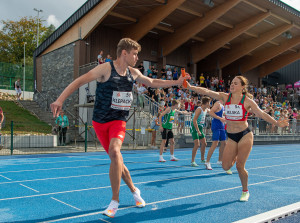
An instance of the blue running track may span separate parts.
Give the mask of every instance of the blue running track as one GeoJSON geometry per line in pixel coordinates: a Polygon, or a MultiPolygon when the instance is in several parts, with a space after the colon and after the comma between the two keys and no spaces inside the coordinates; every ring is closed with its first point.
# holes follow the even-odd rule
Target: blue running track
{"type": "MultiPolygon", "coordinates": [[[[142,196],[147,204],[145,208],[138,208],[134,206],[134,200],[127,186],[122,181],[120,193],[120,208],[115,218],[106,217],[101,214],[111,200],[111,191],[109,177],[110,160],[105,152],[88,153],[0,157],[0,222],[124,222],[128,223],[143,222],[170,222],[175,223],[216,222],[220,223],[234,222],[300,201],[300,145],[293,144],[291,145],[278,145],[254,146],[246,165],[249,175],[249,184],[250,198],[248,202],[239,202],[241,191],[241,185],[237,171],[233,168],[233,175],[227,175],[220,166],[216,164],[218,154],[217,150],[211,159],[213,170],[206,170],[204,166],[190,167],[191,149],[176,149],[175,154],[180,160],[176,162],[169,161],[169,152],[164,154],[167,163],[158,163],[158,151],[123,151],[124,162],[130,171],[134,183],[142,191],[142,196]]],[[[299,213],[296,219],[300,222],[299,213]]],[[[197,160],[199,162],[199,150],[197,160]]]]}

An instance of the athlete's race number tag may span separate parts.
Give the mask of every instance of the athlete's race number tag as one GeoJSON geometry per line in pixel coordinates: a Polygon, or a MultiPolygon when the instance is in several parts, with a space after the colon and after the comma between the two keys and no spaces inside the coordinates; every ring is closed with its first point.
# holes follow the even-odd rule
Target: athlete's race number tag
{"type": "Polygon", "coordinates": [[[123,110],[129,110],[131,106],[132,100],[133,102],[133,97],[132,92],[127,92],[113,91],[112,101],[111,106],[112,109],[123,110]]]}
{"type": "Polygon", "coordinates": [[[229,104],[231,105],[226,105],[225,108],[225,114],[227,119],[232,120],[239,120],[243,118],[243,112],[242,105],[229,104]]]}

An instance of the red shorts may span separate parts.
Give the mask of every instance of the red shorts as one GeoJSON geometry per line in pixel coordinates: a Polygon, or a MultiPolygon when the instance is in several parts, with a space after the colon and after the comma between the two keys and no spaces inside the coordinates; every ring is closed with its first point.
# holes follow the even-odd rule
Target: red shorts
{"type": "Polygon", "coordinates": [[[99,122],[92,121],[93,126],[96,133],[97,137],[102,145],[108,154],[109,149],[109,145],[112,138],[117,138],[121,140],[123,144],[123,142],[125,137],[126,127],[126,121],[116,120],[115,121],[111,121],[106,123],[97,123],[99,122]]]}

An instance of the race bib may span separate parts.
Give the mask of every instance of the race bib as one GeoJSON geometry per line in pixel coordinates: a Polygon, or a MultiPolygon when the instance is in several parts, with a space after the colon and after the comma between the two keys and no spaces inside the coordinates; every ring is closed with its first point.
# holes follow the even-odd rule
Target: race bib
{"type": "Polygon", "coordinates": [[[128,110],[130,109],[132,101],[133,101],[133,97],[132,92],[127,92],[113,91],[112,101],[111,106],[112,109],[123,110],[129,111],[128,110]]]}
{"type": "Polygon", "coordinates": [[[231,105],[226,105],[225,108],[225,115],[227,119],[232,120],[241,120],[243,117],[243,112],[242,105],[229,104],[231,105]]]}

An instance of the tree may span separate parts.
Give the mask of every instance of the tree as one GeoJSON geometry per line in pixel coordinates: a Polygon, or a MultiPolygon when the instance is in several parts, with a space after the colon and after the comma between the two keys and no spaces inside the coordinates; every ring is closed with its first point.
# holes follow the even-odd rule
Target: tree
{"type": "MultiPolygon", "coordinates": [[[[18,21],[14,21],[8,20],[6,21],[2,20],[3,27],[0,31],[0,62],[19,63],[23,61],[24,55],[24,44],[26,41],[26,50],[25,55],[26,53],[26,58],[33,58],[33,53],[36,47],[37,29],[37,17],[23,17],[18,21]]],[[[40,40],[45,40],[56,28],[52,25],[45,27],[42,23],[42,21],[39,17],[39,32],[40,40]]]]}

